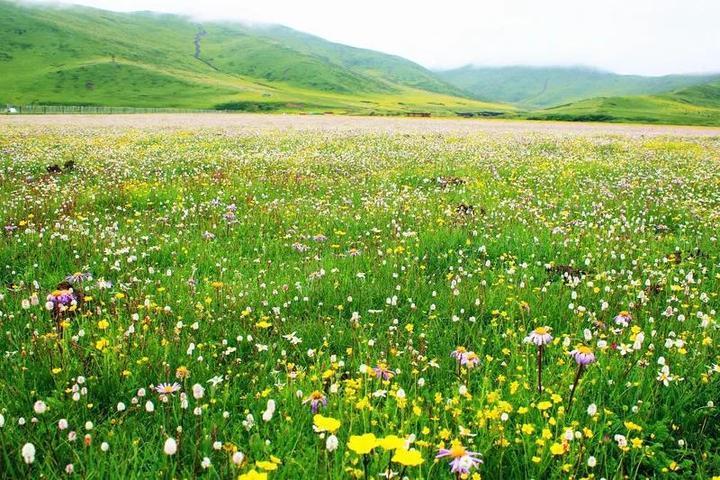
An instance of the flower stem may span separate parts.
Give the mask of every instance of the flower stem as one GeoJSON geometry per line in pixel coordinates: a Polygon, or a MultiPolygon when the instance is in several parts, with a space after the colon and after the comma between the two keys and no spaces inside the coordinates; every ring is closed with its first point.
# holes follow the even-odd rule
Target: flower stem
{"type": "Polygon", "coordinates": [[[542,365],[543,349],[543,345],[538,345],[537,358],[538,380],[538,393],[540,393],[541,394],[543,390],[542,385],[542,365]]]}
{"type": "Polygon", "coordinates": [[[584,370],[585,366],[579,363],[577,372],[575,376],[568,403],[568,407],[567,408],[568,412],[569,412],[574,396],[574,394],[580,378],[584,370]]]}

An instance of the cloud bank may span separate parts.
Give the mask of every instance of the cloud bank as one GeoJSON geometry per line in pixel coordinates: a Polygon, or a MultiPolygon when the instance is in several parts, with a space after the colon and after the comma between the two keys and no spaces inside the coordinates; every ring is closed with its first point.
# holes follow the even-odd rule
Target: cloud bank
{"type": "Polygon", "coordinates": [[[621,73],[655,75],[678,73],[720,72],[720,1],[714,0],[493,0],[445,0],[441,2],[420,0],[367,0],[363,1],[311,0],[306,1],[284,0],[77,0],[72,3],[119,11],[149,10],[190,15],[201,20],[236,20],[250,22],[281,24],[334,41],[403,56],[433,69],[450,68],[468,64],[487,65],[586,65],[621,73]]]}

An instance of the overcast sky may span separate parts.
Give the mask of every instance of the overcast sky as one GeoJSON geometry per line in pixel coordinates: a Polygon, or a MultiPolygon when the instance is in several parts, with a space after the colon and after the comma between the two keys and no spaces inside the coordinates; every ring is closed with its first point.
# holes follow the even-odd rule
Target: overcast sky
{"type": "Polygon", "coordinates": [[[76,0],[71,2],[119,11],[149,10],[188,14],[204,20],[229,19],[282,24],[338,42],[400,55],[431,68],[448,68],[467,64],[490,65],[530,64],[535,65],[589,65],[618,72],[655,75],[671,73],[720,72],[720,0],[369,0],[358,1],[346,0],[76,0]]]}

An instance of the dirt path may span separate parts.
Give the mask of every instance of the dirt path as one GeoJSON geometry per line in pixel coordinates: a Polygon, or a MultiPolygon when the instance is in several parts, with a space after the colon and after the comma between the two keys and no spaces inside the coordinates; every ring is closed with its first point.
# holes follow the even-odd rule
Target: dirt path
{"type": "Polygon", "coordinates": [[[193,41],[195,49],[194,52],[194,57],[199,60],[201,53],[201,40],[204,35],[206,35],[206,31],[201,27],[203,26],[199,26],[198,31],[195,36],[193,41]]]}
{"type": "Polygon", "coordinates": [[[258,133],[268,131],[334,131],[358,133],[371,132],[403,133],[510,134],[605,135],[617,135],[635,137],[662,136],[686,136],[720,137],[720,127],[708,127],[587,123],[483,119],[376,117],[359,117],[324,115],[278,115],[209,113],[205,114],[132,114],[96,115],[0,115],[0,127],[7,126],[71,129],[125,129],[129,128],[150,129],[192,130],[206,128],[219,129],[228,134],[258,133]]]}

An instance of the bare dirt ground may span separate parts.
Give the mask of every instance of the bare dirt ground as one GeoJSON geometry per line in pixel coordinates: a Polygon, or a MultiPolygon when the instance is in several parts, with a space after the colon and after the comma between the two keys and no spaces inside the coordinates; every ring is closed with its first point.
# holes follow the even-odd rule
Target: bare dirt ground
{"type": "Polygon", "coordinates": [[[175,130],[216,129],[228,134],[247,134],[278,131],[329,131],[355,133],[375,132],[398,133],[512,134],[601,135],[617,135],[635,137],[670,136],[685,136],[720,137],[720,127],[709,127],[621,124],[481,119],[374,117],[361,117],[322,115],[290,115],[205,113],[207,114],[125,114],[103,115],[0,115],[0,127],[9,126],[36,128],[80,129],[162,129],[175,130]]]}

